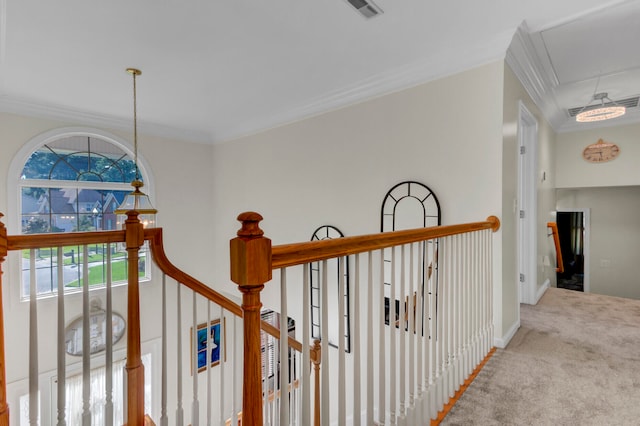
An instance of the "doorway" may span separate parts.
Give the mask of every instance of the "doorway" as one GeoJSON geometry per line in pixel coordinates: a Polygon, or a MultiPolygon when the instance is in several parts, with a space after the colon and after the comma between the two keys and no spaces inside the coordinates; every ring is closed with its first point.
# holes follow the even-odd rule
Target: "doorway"
{"type": "Polygon", "coordinates": [[[522,101],[519,102],[518,132],[519,155],[518,168],[518,263],[519,303],[536,304],[539,297],[537,289],[537,267],[536,263],[537,253],[536,227],[537,221],[537,186],[536,182],[538,126],[537,121],[533,115],[526,107],[522,101]]]}
{"type": "Polygon", "coordinates": [[[560,249],[564,265],[564,272],[557,272],[557,287],[576,291],[589,292],[589,276],[588,272],[589,258],[589,229],[588,225],[589,221],[589,209],[576,209],[574,210],[557,210],[556,221],[558,231],[558,235],[560,243],[560,249]]]}

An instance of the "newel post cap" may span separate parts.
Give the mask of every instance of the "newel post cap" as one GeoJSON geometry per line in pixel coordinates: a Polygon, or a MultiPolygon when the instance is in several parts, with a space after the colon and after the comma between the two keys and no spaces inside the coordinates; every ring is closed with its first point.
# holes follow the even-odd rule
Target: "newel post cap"
{"type": "Polygon", "coordinates": [[[487,222],[489,222],[492,224],[491,228],[493,232],[497,232],[500,228],[501,224],[500,219],[496,216],[492,216],[494,215],[487,217],[487,222]]]}
{"type": "Polygon", "coordinates": [[[260,214],[253,212],[246,212],[240,214],[237,219],[242,222],[242,227],[237,233],[237,237],[230,241],[231,280],[241,286],[250,286],[261,285],[271,280],[272,276],[271,259],[271,240],[263,236],[264,232],[259,226],[259,222],[263,219],[260,214]]]}

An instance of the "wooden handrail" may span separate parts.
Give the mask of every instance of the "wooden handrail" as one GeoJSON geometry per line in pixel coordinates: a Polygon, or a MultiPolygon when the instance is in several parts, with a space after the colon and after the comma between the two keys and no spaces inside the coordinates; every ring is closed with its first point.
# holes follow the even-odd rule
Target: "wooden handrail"
{"type": "MultiPolygon", "coordinates": [[[[202,282],[178,268],[169,260],[164,250],[162,228],[144,229],[144,237],[149,243],[152,257],[155,263],[163,273],[211,301],[219,305],[224,309],[237,316],[242,317],[242,309],[238,304],[217,292],[202,282]]],[[[61,247],[66,246],[111,243],[125,243],[125,230],[115,230],[113,231],[79,232],[15,235],[6,237],[8,251],[49,247],[61,247]]],[[[272,325],[263,321],[260,328],[275,338],[280,338],[279,329],[272,325]]],[[[302,343],[289,336],[289,345],[297,351],[302,351],[302,343]]]]}
{"type": "Polygon", "coordinates": [[[551,229],[555,247],[556,253],[556,272],[560,273],[564,273],[564,267],[563,262],[557,225],[555,222],[548,222],[547,227],[551,229]]]}
{"type": "Polygon", "coordinates": [[[154,228],[150,229],[145,229],[145,239],[149,241],[149,245],[154,262],[163,273],[185,286],[211,301],[219,305],[224,309],[238,316],[242,317],[242,311],[240,306],[226,297],[215,291],[210,287],[176,267],[168,258],[164,250],[162,228],[154,228]]]}
{"type": "MultiPolygon", "coordinates": [[[[145,229],[145,239],[149,241],[149,245],[154,262],[163,273],[209,300],[219,305],[227,311],[242,318],[243,314],[241,307],[231,300],[217,292],[197,279],[181,270],[171,263],[164,250],[162,228],[155,228],[151,229],[145,229]]],[[[270,335],[278,339],[280,338],[280,329],[265,321],[261,321],[261,329],[270,335]]],[[[299,352],[302,352],[302,343],[296,340],[292,337],[288,337],[288,345],[299,352]]],[[[314,359],[313,352],[309,352],[312,354],[312,362],[314,359]]]]}
{"type": "MultiPolygon", "coordinates": [[[[144,240],[149,241],[152,258],[162,272],[209,300],[219,305],[229,312],[240,317],[245,317],[242,308],[234,302],[218,293],[203,283],[173,265],[168,259],[164,250],[161,228],[143,229],[135,212],[129,212],[128,230],[34,234],[7,236],[5,226],[0,221],[0,264],[8,251],[52,247],[57,247],[111,243],[126,243],[129,259],[129,305],[128,309],[129,321],[127,366],[128,382],[128,394],[134,398],[129,403],[127,424],[138,424],[143,417],[146,425],[150,420],[149,416],[144,417],[143,389],[144,373],[141,361],[140,348],[139,317],[139,295],[137,285],[138,279],[138,251],[144,240]]],[[[6,402],[6,387],[4,376],[3,326],[0,329],[0,426],[9,426],[9,408],[6,402]]],[[[276,338],[280,339],[280,330],[266,321],[259,320],[259,328],[276,338]]],[[[312,362],[319,364],[321,355],[317,348],[311,346],[310,357],[312,362]]],[[[302,343],[288,336],[288,345],[301,353],[303,347],[302,343]]],[[[249,230],[245,236],[251,237],[253,230],[249,230]]],[[[0,327],[4,318],[0,315],[0,327]]],[[[0,292],[0,314],[1,314],[1,296],[0,292]]],[[[0,268],[0,284],[2,272],[0,268]]]]}
{"type": "Polygon", "coordinates": [[[58,247],[76,245],[83,245],[107,243],[121,243],[125,242],[125,230],[117,231],[76,232],[62,233],[33,234],[23,235],[13,235],[7,237],[9,251],[27,249],[34,249],[48,247],[58,247]]]}
{"type": "MultiPolygon", "coordinates": [[[[162,228],[144,229],[144,238],[149,241],[152,258],[162,272],[199,294],[237,316],[242,317],[242,309],[238,304],[227,298],[192,276],[177,268],[168,258],[164,250],[162,228]]],[[[109,243],[125,243],[125,230],[111,231],[81,232],[15,235],[7,237],[7,248],[10,252],[14,250],[33,249],[48,247],[55,247],[109,243]]],[[[279,329],[264,321],[260,328],[274,337],[279,338],[279,329]]],[[[289,345],[300,352],[303,344],[290,337],[289,345]]]]}
{"type": "Polygon", "coordinates": [[[500,220],[494,216],[489,216],[486,221],[454,225],[423,228],[357,236],[272,246],[272,268],[277,269],[338,257],[387,248],[398,245],[406,244],[486,229],[490,229],[496,232],[500,226],[500,220]]]}

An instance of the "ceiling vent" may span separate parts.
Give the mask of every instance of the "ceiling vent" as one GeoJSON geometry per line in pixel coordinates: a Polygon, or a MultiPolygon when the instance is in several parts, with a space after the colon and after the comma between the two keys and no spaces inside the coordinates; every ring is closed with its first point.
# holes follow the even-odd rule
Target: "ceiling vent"
{"type": "MultiPolygon", "coordinates": [[[[616,100],[615,102],[605,102],[604,106],[623,106],[627,108],[634,108],[638,107],[639,100],[639,96],[629,98],[620,100],[616,100]]],[[[570,117],[574,117],[582,110],[586,111],[597,108],[601,107],[603,105],[595,104],[587,108],[583,107],[577,107],[571,108],[567,110],[570,117]]]]}
{"type": "Polygon", "coordinates": [[[351,4],[356,10],[366,18],[372,18],[383,13],[382,9],[381,9],[370,0],[347,0],[347,2],[351,4]]]}

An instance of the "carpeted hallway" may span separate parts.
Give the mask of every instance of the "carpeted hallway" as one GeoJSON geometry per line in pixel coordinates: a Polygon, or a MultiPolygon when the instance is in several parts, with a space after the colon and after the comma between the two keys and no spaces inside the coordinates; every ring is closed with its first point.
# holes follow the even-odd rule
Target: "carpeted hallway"
{"type": "Polygon", "coordinates": [[[450,425],[640,425],[640,301],[591,294],[562,289],[550,288],[536,306],[521,305],[521,327],[506,349],[497,351],[441,424],[450,425]]]}

